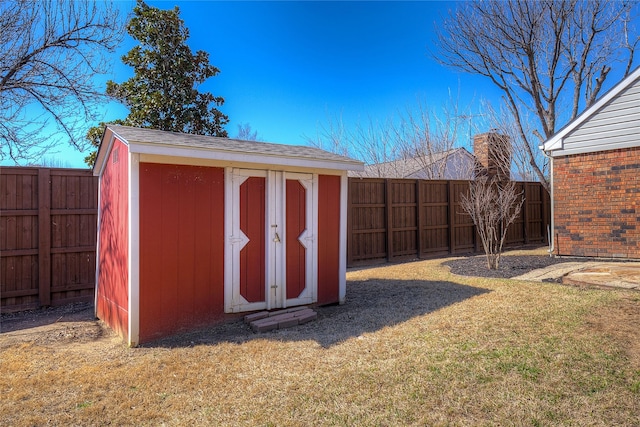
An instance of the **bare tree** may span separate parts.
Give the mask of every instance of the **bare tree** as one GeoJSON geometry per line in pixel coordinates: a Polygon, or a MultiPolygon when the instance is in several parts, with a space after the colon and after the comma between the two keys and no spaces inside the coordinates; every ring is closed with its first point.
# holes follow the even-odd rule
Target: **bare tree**
{"type": "Polygon", "coordinates": [[[462,131],[470,116],[468,108],[462,109],[458,107],[457,101],[452,101],[437,111],[419,100],[417,106],[409,107],[395,116],[383,121],[375,121],[371,119],[364,123],[358,122],[352,128],[348,128],[341,117],[328,119],[327,124],[321,126],[314,138],[306,137],[307,144],[339,154],[348,155],[360,159],[367,165],[365,176],[404,178],[418,171],[420,178],[431,179],[443,179],[447,173],[472,173],[467,164],[452,158],[461,154],[455,149],[466,136],[462,131]]]}
{"type": "Polygon", "coordinates": [[[515,122],[519,140],[539,181],[549,188],[541,158],[536,155],[538,145],[556,133],[560,125],[576,117],[580,110],[594,104],[614,64],[622,63],[625,75],[630,71],[640,38],[632,25],[634,16],[638,11],[638,2],[621,2],[605,0],[516,0],[494,1],[462,2],[439,29],[439,48],[434,56],[444,64],[467,72],[484,76],[502,91],[507,107],[515,122]],[[526,119],[529,114],[537,119],[533,129],[527,129],[526,119]]]}
{"type": "Polygon", "coordinates": [[[65,140],[81,151],[86,143],[84,136],[88,127],[87,122],[96,119],[95,108],[98,102],[106,99],[97,86],[93,76],[106,72],[108,63],[104,53],[114,51],[121,39],[122,24],[118,10],[109,3],[86,0],[1,0],[0,5],[0,140],[2,144],[0,158],[9,158],[18,163],[36,159],[56,145],[65,140]]]}
{"type": "MultiPolygon", "coordinates": [[[[513,169],[517,177],[513,180],[520,181],[538,181],[538,177],[532,165],[529,153],[527,149],[527,141],[523,140],[512,115],[506,106],[502,105],[495,109],[490,102],[483,100],[481,103],[481,108],[483,112],[481,128],[490,129],[498,133],[507,137],[511,144],[510,151],[511,157],[510,161],[513,169]]],[[[537,149],[532,151],[535,161],[533,164],[538,165],[546,179],[549,173],[548,164],[545,160],[543,152],[537,149]]],[[[529,113],[522,122],[525,127],[525,134],[531,134],[531,118],[529,113]]]]}
{"type": "Polygon", "coordinates": [[[464,172],[471,173],[463,162],[457,161],[454,157],[458,154],[456,148],[465,137],[463,133],[463,126],[470,116],[469,107],[461,108],[458,102],[450,96],[448,102],[438,111],[432,108],[428,108],[423,102],[419,101],[415,110],[407,109],[405,113],[400,115],[397,124],[392,124],[391,131],[394,138],[394,143],[402,160],[414,163],[421,171],[421,179],[445,179],[449,173],[459,177],[472,178],[464,172]]]}
{"type": "Polygon", "coordinates": [[[244,123],[242,124],[238,124],[238,132],[236,138],[241,140],[252,141],[258,141],[259,139],[257,131],[252,129],[250,123],[244,123]]]}
{"type": "Polygon", "coordinates": [[[487,259],[487,265],[489,269],[498,269],[503,246],[507,234],[508,228],[515,220],[519,216],[524,200],[522,192],[518,192],[514,181],[507,181],[485,175],[477,177],[475,181],[470,181],[469,194],[461,196],[461,207],[472,219],[477,231],[480,236],[487,259]]]}
{"type": "Polygon", "coordinates": [[[360,159],[360,156],[356,156],[350,145],[350,138],[347,134],[342,115],[336,116],[332,116],[327,112],[326,123],[318,124],[315,136],[302,135],[308,145],[328,151],[335,154],[346,155],[352,155],[360,159]]]}

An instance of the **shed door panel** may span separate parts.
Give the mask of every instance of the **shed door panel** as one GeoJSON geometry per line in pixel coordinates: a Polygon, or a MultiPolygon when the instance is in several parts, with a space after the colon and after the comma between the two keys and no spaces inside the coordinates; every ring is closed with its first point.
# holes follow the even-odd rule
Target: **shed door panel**
{"type": "Polygon", "coordinates": [[[317,299],[317,277],[315,273],[317,264],[314,255],[317,250],[317,233],[316,216],[317,208],[314,203],[314,193],[316,188],[312,174],[285,173],[284,212],[283,219],[285,223],[286,244],[283,249],[285,253],[285,300],[281,304],[286,307],[314,303],[317,299]]]}
{"type": "Polygon", "coordinates": [[[287,299],[299,298],[306,286],[306,248],[300,240],[306,230],[307,224],[306,201],[307,195],[305,189],[298,180],[286,179],[286,186],[286,295],[287,299]]]}
{"type": "Polygon", "coordinates": [[[242,183],[239,190],[240,214],[240,229],[249,241],[240,251],[240,294],[249,303],[265,302],[265,177],[251,177],[242,183]]]}
{"type": "Polygon", "coordinates": [[[267,256],[265,252],[266,206],[267,200],[266,171],[240,170],[233,170],[228,179],[229,183],[227,187],[230,207],[226,224],[228,234],[227,239],[229,246],[225,271],[225,311],[232,312],[259,310],[267,308],[266,281],[266,262],[267,256]]]}

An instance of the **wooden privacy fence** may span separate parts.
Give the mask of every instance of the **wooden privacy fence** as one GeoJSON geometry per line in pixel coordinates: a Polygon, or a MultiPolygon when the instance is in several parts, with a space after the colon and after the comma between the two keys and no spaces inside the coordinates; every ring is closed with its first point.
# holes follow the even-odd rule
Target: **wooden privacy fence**
{"type": "Polygon", "coordinates": [[[80,301],[92,301],[95,281],[95,259],[98,181],[89,170],[11,167],[1,167],[0,172],[0,308],[3,312],[21,310],[50,305],[59,305],[80,301]]]}
{"type": "MultiPolygon", "coordinates": [[[[483,250],[471,219],[460,207],[461,194],[468,193],[469,181],[457,181],[357,178],[349,178],[347,262],[348,266],[413,258],[424,258],[452,254],[476,252],[483,250]]],[[[540,183],[518,182],[516,188],[524,193],[525,201],[520,216],[508,230],[506,245],[518,245],[547,242],[547,225],[550,219],[550,197],[540,183]]]]}
{"type": "MultiPolygon", "coordinates": [[[[80,301],[92,301],[95,281],[98,181],[89,170],[10,167],[1,167],[0,172],[0,311],[5,312],[80,301]]],[[[352,265],[454,254],[476,252],[482,249],[472,222],[459,205],[460,195],[468,191],[469,181],[437,181],[425,180],[349,178],[347,265],[352,265]]],[[[539,183],[518,183],[519,190],[523,191],[526,199],[521,215],[508,231],[507,244],[547,243],[546,229],[550,216],[549,195],[539,183]]]]}

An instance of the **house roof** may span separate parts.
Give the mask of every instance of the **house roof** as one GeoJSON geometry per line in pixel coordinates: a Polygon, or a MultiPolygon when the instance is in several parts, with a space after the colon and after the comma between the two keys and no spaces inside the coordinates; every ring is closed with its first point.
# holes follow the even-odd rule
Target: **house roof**
{"type": "MultiPolygon", "coordinates": [[[[622,80],[608,91],[592,105],[565,126],[538,148],[546,152],[550,152],[564,149],[564,142],[565,138],[578,128],[611,102],[624,91],[633,85],[636,81],[640,79],[640,67],[637,67],[634,71],[629,74],[622,80]]],[[[611,147],[614,148],[623,148],[621,147],[611,147]]]]}
{"type": "Polygon", "coordinates": [[[475,161],[475,156],[467,151],[465,148],[456,148],[427,155],[412,157],[408,157],[387,162],[365,165],[364,171],[351,173],[350,176],[365,177],[407,178],[414,177],[425,169],[438,163],[459,156],[468,157],[471,161],[475,161]]]}
{"type": "Polygon", "coordinates": [[[107,125],[102,138],[94,168],[94,174],[99,174],[113,138],[117,138],[128,146],[131,153],[240,162],[249,163],[341,170],[361,170],[365,167],[362,162],[314,147],[279,144],[172,132],[152,129],[131,127],[118,125],[107,125]]]}

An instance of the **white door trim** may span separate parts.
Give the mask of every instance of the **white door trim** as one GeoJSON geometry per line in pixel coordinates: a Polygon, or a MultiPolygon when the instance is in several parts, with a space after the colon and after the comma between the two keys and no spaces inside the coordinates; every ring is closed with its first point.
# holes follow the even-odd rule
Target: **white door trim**
{"type": "Polygon", "coordinates": [[[226,167],[225,172],[225,250],[224,303],[225,312],[238,312],[288,307],[296,305],[306,305],[317,301],[317,237],[318,233],[317,216],[318,195],[317,174],[245,169],[226,167]],[[240,229],[240,207],[239,198],[240,186],[250,177],[265,177],[265,302],[250,303],[243,298],[239,291],[240,269],[240,252],[249,240],[240,229]],[[286,183],[287,179],[298,180],[306,191],[306,229],[299,239],[306,249],[305,282],[306,288],[300,298],[286,300],[286,183]]]}

